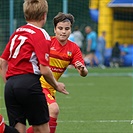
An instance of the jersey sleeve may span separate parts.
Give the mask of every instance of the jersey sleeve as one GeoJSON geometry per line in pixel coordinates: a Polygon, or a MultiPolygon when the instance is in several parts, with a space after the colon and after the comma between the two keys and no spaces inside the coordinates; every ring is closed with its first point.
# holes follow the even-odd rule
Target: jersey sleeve
{"type": "Polygon", "coordinates": [[[48,40],[42,39],[44,40],[39,41],[37,45],[35,45],[35,52],[38,58],[40,64],[45,65],[43,66],[48,66],[49,64],[49,58],[50,48],[51,42],[52,41],[48,40]]]}
{"type": "Polygon", "coordinates": [[[82,56],[82,52],[81,52],[79,47],[75,44],[74,48],[72,61],[71,64],[75,66],[75,64],[78,60],[79,61],[84,65],[85,65],[84,60],[82,56]]]}

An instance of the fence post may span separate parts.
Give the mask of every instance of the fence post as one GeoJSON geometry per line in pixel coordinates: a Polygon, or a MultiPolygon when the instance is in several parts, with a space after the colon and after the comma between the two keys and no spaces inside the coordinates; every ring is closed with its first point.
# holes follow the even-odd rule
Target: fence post
{"type": "Polygon", "coordinates": [[[14,9],[13,11],[14,7],[14,0],[10,0],[10,8],[9,12],[10,16],[10,36],[12,34],[14,30],[14,26],[13,22],[14,18],[14,9]]]}

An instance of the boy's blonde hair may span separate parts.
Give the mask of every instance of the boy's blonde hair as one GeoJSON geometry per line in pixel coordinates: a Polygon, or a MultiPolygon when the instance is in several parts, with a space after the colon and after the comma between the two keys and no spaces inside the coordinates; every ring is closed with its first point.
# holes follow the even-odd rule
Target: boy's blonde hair
{"type": "Polygon", "coordinates": [[[33,20],[38,21],[42,20],[42,18],[44,15],[45,12],[47,15],[48,9],[48,4],[46,0],[24,0],[23,7],[24,16],[26,20],[26,21],[30,21],[33,20]]]}

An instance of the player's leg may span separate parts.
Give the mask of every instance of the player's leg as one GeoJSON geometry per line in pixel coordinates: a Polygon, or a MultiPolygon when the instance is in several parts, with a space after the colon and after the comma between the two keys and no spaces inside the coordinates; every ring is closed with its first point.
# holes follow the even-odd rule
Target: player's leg
{"type": "Polygon", "coordinates": [[[15,127],[19,132],[20,133],[24,133],[26,130],[26,125],[19,122],[15,125],[15,127]]]}
{"type": "MultiPolygon", "coordinates": [[[[57,122],[56,121],[57,121],[57,117],[54,117],[52,115],[50,115],[50,119],[48,125],[45,126],[48,126],[50,128],[50,133],[55,133],[56,127],[57,126],[57,122]]],[[[27,133],[35,133],[34,131],[36,130],[37,132],[38,128],[43,128],[40,126],[40,127],[37,127],[37,126],[31,126],[27,129],[27,133]]],[[[46,131],[47,127],[46,127],[46,129],[43,129],[44,131],[46,131]]],[[[55,116],[55,115],[54,116],[55,116]]]]}
{"type": "Polygon", "coordinates": [[[90,54],[86,54],[88,55],[84,55],[84,59],[86,66],[90,65],[90,54]]]}
{"type": "Polygon", "coordinates": [[[6,105],[8,114],[9,120],[10,125],[15,127],[19,130],[17,131],[23,131],[20,133],[24,133],[26,132],[26,128],[22,128],[25,127],[19,124],[20,123],[26,126],[26,119],[28,120],[29,124],[30,125],[34,125],[34,133],[50,133],[48,122],[49,122],[49,113],[47,104],[46,99],[44,93],[42,93],[42,88],[39,80],[41,76],[37,76],[32,74],[27,74],[25,75],[21,75],[13,77],[13,81],[11,77],[7,82],[10,80],[11,85],[7,86],[7,90],[5,89],[6,96],[5,97],[6,101],[6,105]],[[13,95],[11,98],[10,96],[12,93],[11,89],[13,89],[13,95]],[[12,88],[11,87],[11,86],[15,86],[12,88]],[[17,102],[15,100],[16,98],[17,102]],[[14,80],[15,78],[15,82],[14,80]]]}
{"type": "Polygon", "coordinates": [[[20,133],[22,132],[18,132],[14,127],[9,126],[5,124],[4,119],[1,114],[0,117],[0,133],[20,133]]]}
{"type": "MultiPolygon", "coordinates": [[[[55,133],[57,124],[57,120],[59,112],[59,108],[58,104],[57,104],[55,99],[51,96],[49,91],[47,89],[43,89],[43,93],[45,94],[48,104],[49,111],[50,117],[49,123],[50,133],[55,133]]],[[[27,129],[27,133],[35,133],[33,131],[33,127],[32,126],[27,129]]]]}
{"type": "Polygon", "coordinates": [[[33,128],[33,133],[39,133],[37,132],[42,133],[50,133],[49,125],[48,121],[47,123],[35,126],[36,125],[32,126],[33,128]]]}
{"type": "Polygon", "coordinates": [[[51,94],[49,90],[44,88],[43,91],[44,95],[45,94],[48,105],[50,118],[49,122],[50,132],[51,133],[55,133],[57,125],[57,120],[59,112],[59,107],[55,99],[51,94]]]}
{"type": "Polygon", "coordinates": [[[12,77],[8,79],[5,86],[5,93],[4,91],[5,97],[4,96],[5,100],[5,103],[8,117],[9,123],[10,126],[9,126],[5,124],[5,128],[4,133],[19,133],[17,132],[21,133],[24,133],[26,130],[26,121],[25,117],[22,116],[22,111],[20,111],[21,109],[20,105],[18,105],[18,101],[15,99],[17,99],[15,94],[14,91],[14,83],[16,83],[16,81],[14,77],[12,77]],[[24,124],[20,123],[22,119],[22,122],[23,120],[24,124]],[[21,120],[19,119],[20,117],[21,115],[21,120]]]}
{"type": "Polygon", "coordinates": [[[93,63],[94,65],[93,60],[93,54],[90,52],[88,55],[88,57],[90,61],[90,67],[93,67],[93,63]]]}
{"type": "Polygon", "coordinates": [[[98,59],[95,53],[93,55],[94,62],[95,60],[96,65],[100,64],[99,63],[98,59]]]}
{"type": "Polygon", "coordinates": [[[48,106],[49,108],[50,119],[49,123],[50,129],[50,133],[55,133],[57,125],[57,120],[59,113],[59,107],[57,103],[55,102],[53,103],[52,103],[48,106]]]}
{"type": "Polygon", "coordinates": [[[50,133],[49,124],[49,112],[47,103],[44,93],[42,91],[41,85],[39,79],[37,80],[39,81],[34,81],[34,79],[31,80],[27,82],[31,82],[30,83],[31,88],[29,90],[30,95],[28,97],[27,105],[25,106],[25,110],[26,114],[29,124],[33,126],[34,133],[50,133]]]}

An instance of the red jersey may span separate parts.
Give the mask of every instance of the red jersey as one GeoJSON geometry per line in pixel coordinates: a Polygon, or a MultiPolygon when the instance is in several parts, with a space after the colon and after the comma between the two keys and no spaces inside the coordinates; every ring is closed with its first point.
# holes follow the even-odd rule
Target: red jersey
{"type": "MultiPolygon", "coordinates": [[[[64,72],[68,66],[69,65],[71,64],[75,66],[75,64],[78,60],[79,61],[83,64],[84,64],[85,66],[84,61],[82,57],[82,54],[78,46],[73,42],[68,40],[66,44],[63,47],[56,38],[55,36],[51,41],[53,42],[51,42],[50,55],[50,62],[49,64],[53,74],[56,80],[58,80],[60,77],[64,72]]],[[[48,84],[44,79],[42,76],[40,79],[43,89],[44,88],[50,89],[49,90],[53,96],[55,95],[55,91],[53,87],[48,84]]]]}
{"type": "Polygon", "coordinates": [[[45,66],[48,66],[49,64],[49,56],[51,41],[51,39],[47,32],[43,29],[35,26],[31,24],[27,24],[17,29],[12,36],[11,36],[9,41],[1,57],[2,58],[8,61],[8,69],[6,75],[7,78],[11,76],[22,74],[24,74],[31,73],[40,75],[39,64],[41,64],[45,66]]]}

